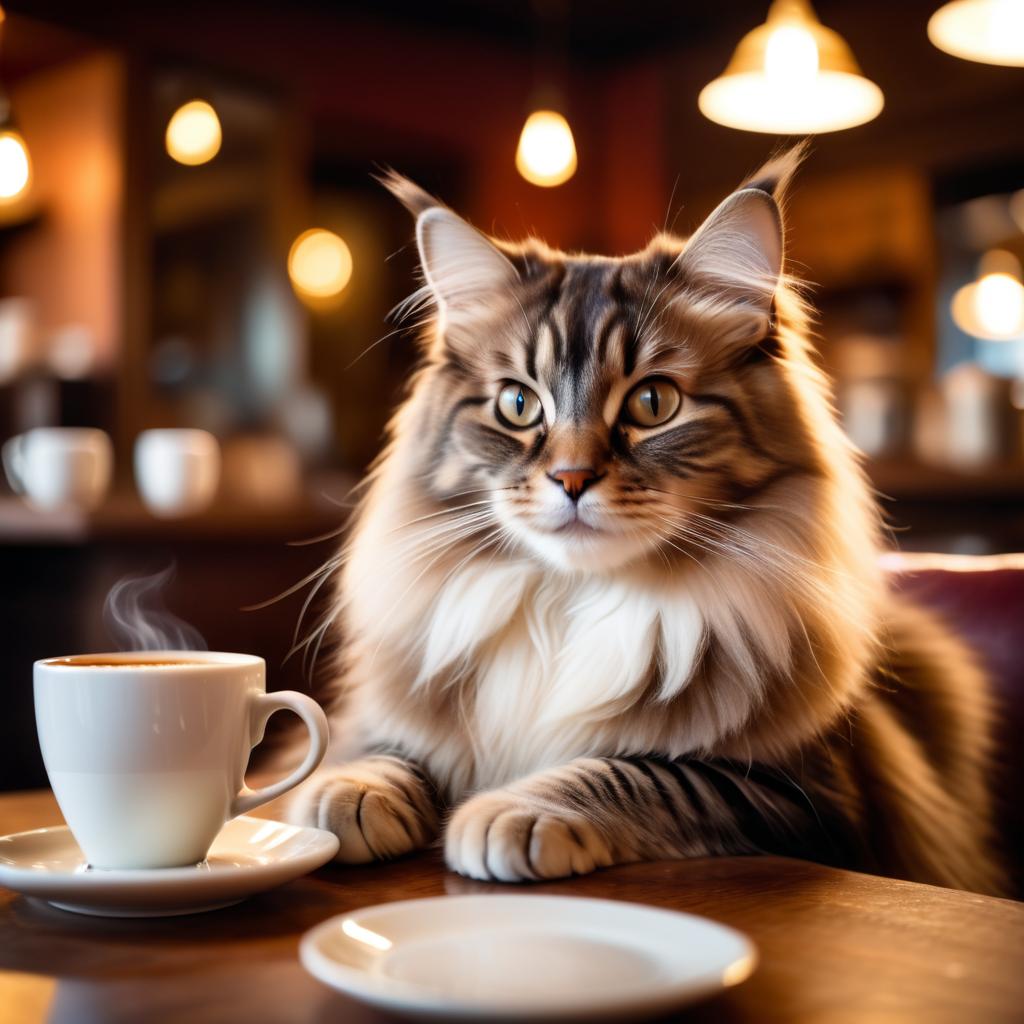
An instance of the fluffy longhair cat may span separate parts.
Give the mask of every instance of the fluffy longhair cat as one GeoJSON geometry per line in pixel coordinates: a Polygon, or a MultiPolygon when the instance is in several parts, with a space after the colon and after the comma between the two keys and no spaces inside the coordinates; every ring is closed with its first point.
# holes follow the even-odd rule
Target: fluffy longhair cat
{"type": "Polygon", "coordinates": [[[993,893],[1002,883],[990,846],[986,682],[969,653],[937,621],[891,595],[878,568],[881,522],[855,453],[834,419],[826,383],[812,360],[804,303],[784,269],[783,193],[797,157],[780,157],[723,202],[688,240],[661,233],[642,251],[621,259],[561,253],[532,238],[517,246],[485,236],[407,180],[392,174],[384,183],[413,212],[425,285],[411,300],[427,311],[422,362],[369,480],[343,555],[332,621],[342,636],[332,758],[298,794],[292,815],[338,833],[346,863],[394,857],[442,838],[448,866],[474,878],[513,881],[553,878],[643,859],[765,852],[784,853],[935,884],[993,893]]]}

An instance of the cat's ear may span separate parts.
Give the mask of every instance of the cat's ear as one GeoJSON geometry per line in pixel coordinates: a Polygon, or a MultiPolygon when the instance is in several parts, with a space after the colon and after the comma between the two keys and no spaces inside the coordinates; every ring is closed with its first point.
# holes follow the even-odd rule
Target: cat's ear
{"type": "Polygon", "coordinates": [[[382,182],[416,217],[416,235],[422,269],[427,284],[441,308],[451,313],[470,309],[517,280],[519,275],[510,260],[484,235],[412,182],[393,171],[381,177],[382,182]]]}
{"type": "Polygon", "coordinates": [[[750,307],[767,315],[782,271],[783,255],[783,231],[780,210],[773,197],[759,188],[744,188],[727,197],[713,212],[689,240],[676,264],[687,289],[750,307]]]}
{"type": "Polygon", "coordinates": [[[416,232],[422,268],[427,282],[438,301],[449,311],[468,309],[507,287],[518,279],[518,274],[512,263],[482,234],[451,211],[443,207],[436,206],[421,213],[417,219],[416,232]]]}
{"type": "Polygon", "coordinates": [[[802,143],[776,155],[740,188],[721,203],[688,241],[677,263],[687,287],[743,306],[752,312],[767,317],[783,270],[784,238],[782,207],[790,181],[807,153],[807,143],[802,143]]]}

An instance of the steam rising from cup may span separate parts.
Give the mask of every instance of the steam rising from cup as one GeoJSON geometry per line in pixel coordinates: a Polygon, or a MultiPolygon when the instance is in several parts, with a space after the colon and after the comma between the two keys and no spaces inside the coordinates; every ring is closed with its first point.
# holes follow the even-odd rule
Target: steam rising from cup
{"type": "Polygon", "coordinates": [[[103,615],[106,626],[122,651],[207,650],[207,644],[197,629],[176,616],[165,607],[163,593],[174,574],[174,564],[159,572],[148,576],[126,576],[114,584],[106,598],[103,615]]]}

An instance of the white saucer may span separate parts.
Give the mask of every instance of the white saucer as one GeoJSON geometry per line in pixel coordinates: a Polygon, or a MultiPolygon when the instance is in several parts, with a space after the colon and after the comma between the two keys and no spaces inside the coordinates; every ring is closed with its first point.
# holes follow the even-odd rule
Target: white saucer
{"type": "Polygon", "coordinates": [[[440,1018],[628,1018],[665,1012],[745,980],[757,964],[756,948],[743,934],[701,917],[626,902],[543,895],[465,895],[398,902],[370,907],[332,918],[307,932],[300,945],[300,959],[308,971],[324,983],[365,1002],[406,1015],[440,1018]]]}
{"type": "Polygon", "coordinates": [[[62,909],[95,916],[124,917],[152,917],[188,914],[225,907],[303,875],[323,865],[337,853],[339,842],[331,832],[243,816],[228,821],[216,838],[204,863],[178,868],[139,870],[102,870],[89,868],[79,847],[66,826],[52,827],[0,837],[0,885],[25,895],[43,899],[62,909]]]}

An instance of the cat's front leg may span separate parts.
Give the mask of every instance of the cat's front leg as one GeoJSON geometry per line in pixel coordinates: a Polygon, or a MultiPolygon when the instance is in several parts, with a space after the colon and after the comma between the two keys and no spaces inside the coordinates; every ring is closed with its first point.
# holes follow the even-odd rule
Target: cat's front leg
{"type": "Polygon", "coordinates": [[[445,856],[449,868],[472,878],[510,882],[547,879],[587,873],[599,867],[641,859],[642,855],[630,840],[629,818],[641,808],[627,806],[626,798],[613,800],[598,780],[609,772],[607,762],[600,759],[584,759],[521,779],[507,787],[477,794],[458,807],[448,824],[445,837],[445,856]]]}
{"type": "Polygon", "coordinates": [[[447,827],[445,839],[445,857],[449,868],[471,878],[512,882],[556,878],[585,873],[617,862],[614,844],[590,817],[554,803],[537,794],[528,794],[502,789],[483,793],[473,797],[457,809],[447,827]]]}
{"type": "Polygon", "coordinates": [[[729,763],[637,757],[583,759],[521,779],[507,787],[474,795],[457,809],[447,827],[444,851],[449,868],[475,879],[509,881],[541,880],[586,873],[596,868],[635,861],[765,851],[788,852],[811,816],[803,791],[759,768],[729,763]]]}
{"type": "Polygon", "coordinates": [[[397,756],[377,755],[335,766],[322,767],[298,792],[290,807],[288,817],[295,823],[323,828],[339,836],[340,846],[336,859],[344,863],[356,864],[393,858],[426,846],[437,837],[439,830],[439,810],[435,787],[420,767],[397,756]]]}

